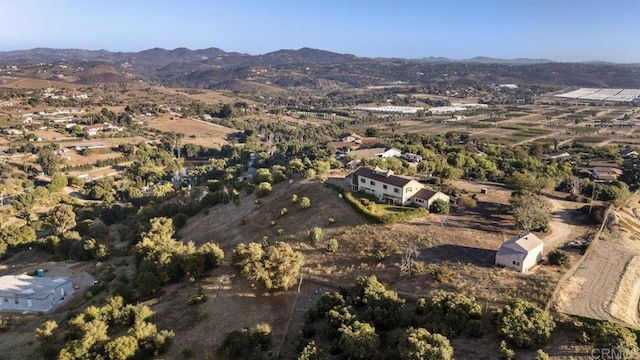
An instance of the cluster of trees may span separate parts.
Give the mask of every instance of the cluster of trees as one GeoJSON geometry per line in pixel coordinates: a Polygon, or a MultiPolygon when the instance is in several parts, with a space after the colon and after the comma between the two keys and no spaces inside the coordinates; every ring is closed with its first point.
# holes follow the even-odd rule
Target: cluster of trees
{"type": "Polygon", "coordinates": [[[513,191],[509,202],[512,208],[516,228],[528,231],[549,231],[549,224],[551,205],[546,198],[538,194],[525,190],[513,191]]]}
{"type": "Polygon", "coordinates": [[[220,265],[224,256],[223,252],[216,244],[207,243],[197,248],[193,242],[185,243],[174,238],[174,229],[172,219],[164,217],[150,219],[151,229],[143,233],[140,241],[135,247],[138,263],[135,281],[137,289],[143,297],[154,294],[161,285],[178,281],[184,278],[193,279],[199,278],[207,271],[220,265]]]}
{"type": "Polygon", "coordinates": [[[273,245],[265,244],[252,243],[247,244],[241,243],[236,246],[233,252],[233,265],[238,268],[241,274],[251,279],[256,281],[267,290],[287,290],[295,286],[298,280],[301,268],[304,262],[304,258],[302,254],[292,249],[290,245],[284,242],[277,242],[273,245]]]}
{"type": "Polygon", "coordinates": [[[57,322],[52,320],[46,321],[40,328],[36,329],[36,337],[40,344],[40,351],[45,358],[55,358],[63,360],[82,359],[103,359],[112,360],[145,359],[155,358],[165,352],[174,336],[173,330],[159,330],[155,324],[149,321],[154,312],[147,306],[137,306],[124,303],[122,297],[117,296],[108,299],[102,307],[90,306],[83,312],[71,318],[63,329],[57,322]]]}
{"type": "MultiPolygon", "coordinates": [[[[429,299],[418,299],[413,316],[403,311],[405,300],[379,282],[375,276],[358,278],[352,289],[341,289],[339,293],[325,293],[307,313],[301,336],[304,340],[300,345],[299,359],[318,359],[326,351],[333,355],[341,353],[349,359],[370,359],[372,354],[381,354],[381,358],[414,359],[453,359],[453,348],[449,339],[463,336],[482,337],[485,332],[483,308],[474,298],[457,293],[442,291],[429,299]],[[326,336],[332,346],[323,349],[316,344],[326,342],[313,340],[318,336],[326,336]]],[[[505,341],[505,351],[511,351],[507,346],[518,348],[541,347],[547,343],[556,325],[551,315],[530,302],[516,299],[494,313],[493,317],[499,334],[505,341]]]]}

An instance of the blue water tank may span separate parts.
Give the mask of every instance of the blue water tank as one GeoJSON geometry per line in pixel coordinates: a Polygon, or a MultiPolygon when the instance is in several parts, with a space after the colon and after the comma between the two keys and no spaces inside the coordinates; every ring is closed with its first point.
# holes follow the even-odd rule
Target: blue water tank
{"type": "Polygon", "coordinates": [[[37,277],[44,277],[44,270],[42,269],[38,269],[37,272],[37,277]]]}

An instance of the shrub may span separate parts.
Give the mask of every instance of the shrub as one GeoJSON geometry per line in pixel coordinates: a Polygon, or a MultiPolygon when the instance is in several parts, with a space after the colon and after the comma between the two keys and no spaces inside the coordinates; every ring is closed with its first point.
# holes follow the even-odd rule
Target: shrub
{"type": "Polygon", "coordinates": [[[482,317],[482,309],[481,305],[477,303],[475,299],[461,294],[444,291],[440,291],[431,299],[424,301],[419,301],[416,311],[418,314],[423,315],[426,320],[425,326],[429,331],[438,333],[448,337],[459,335],[470,328],[469,324],[473,320],[480,320],[482,317]]]}
{"type": "Polygon", "coordinates": [[[297,194],[293,194],[292,197],[291,201],[293,203],[291,204],[296,204],[298,201],[299,200],[297,194]]]}
{"type": "Polygon", "coordinates": [[[431,205],[429,209],[430,212],[438,214],[448,214],[449,212],[449,206],[448,202],[445,201],[440,199],[436,199],[431,205]]]}
{"type": "Polygon", "coordinates": [[[387,214],[381,215],[375,211],[376,207],[376,203],[364,198],[359,200],[354,197],[352,193],[346,191],[344,198],[355,210],[359,211],[362,215],[371,220],[378,223],[391,223],[408,220],[418,217],[424,216],[429,212],[424,208],[409,208],[405,211],[392,214],[387,214]]]}
{"type": "Polygon", "coordinates": [[[337,252],[339,248],[339,244],[337,240],[338,239],[332,238],[327,243],[327,252],[332,253],[333,253],[337,252]]]}
{"type": "Polygon", "coordinates": [[[324,235],[322,229],[319,227],[313,227],[309,232],[309,236],[310,240],[313,244],[317,244],[320,240],[321,241],[324,235]]]}
{"type": "Polygon", "coordinates": [[[535,360],[550,360],[550,356],[541,349],[538,349],[536,352],[536,356],[535,360]]]}
{"type": "Polygon", "coordinates": [[[268,290],[287,290],[294,286],[297,282],[299,273],[304,261],[302,254],[293,250],[289,244],[282,242],[276,242],[275,245],[270,246],[265,249],[259,243],[251,243],[247,244],[241,243],[236,246],[233,253],[233,264],[240,270],[241,274],[257,281],[268,290]]]}
{"type": "Polygon", "coordinates": [[[627,328],[622,325],[606,321],[601,321],[594,327],[592,337],[594,345],[594,348],[618,350],[620,353],[629,354],[637,354],[639,350],[637,343],[637,337],[636,333],[627,328]]]}
{"type": "Polygon", "coordinates": [[[284,216],[288,213],[288,209],[286,207],[282,207],[284,208],[281,208],[280,212],[280,216],[284,216]]]}
{"type": "Polygon", "coordinates": [[[272,193],[272,186],[270,183],[266,182],[262,182],[260,183],[259,183],[255,190],[257,198],[258,197],[263,197],[268,195],[272,193]]]}
{"type": "Polygon", "coordinates": [[[277,235],[279,236],[283,236],[285,232],[284,233],[284,229],[281,229],[281,228],[277,230],[277,235]]]}
{"type": "Polygon", "coordinates": [[[302,197],[299,204],[301,209],[307,209],[311,207],[311,200],[307,197],[302,197]]]}
{"type": "Polygon", "coordinates": [[[503,339],[500,344],[500,359],[503,360],[511,360],[515,359],[515,352],[507,346],[507,344],[503,339]]]}
{"type": "Polygon", "coordinates": [[[365,306],[365,311],[366,319],[372,321],[375,325],[385,329],[389,329],[397,325],[401,321],[400,312],[406,301],[399,297],[397,293],[391,290],[387,290],[385,286],[377,280],[376,276],[360,277],[356,279],[353,294],[353,305],[365,306]]]}
{"type": "Polygon", "coordinates": [[[333,224],[335,223],[335,219],[333,217],[329,217],[331,218],[328,218],[328,224],[333,224]]]}
{"type": "Polygon", "coordinates": [[[224,341],[219,350],[220,354],[229,359],[261,359],[266,358],[266,353],[272,341],[272,336],[270,328],[259,325],[253,330],[247,328],[233,331],[227,334],[224,341]]]}
{"type": "Polygon", "coordinates": [[[314,341],[312,341],[306,345],[301,352],[298,357],[297,360],[320,360],[324,359],[322,352],[320,349],[318,349],[314,341]]]}
{"type": "Polygon", "coordinates": [[[449,360],[453,359],[454,350],[449,341],[446,337],[440,334],[434,334],[422,328],[409,328],[402,333],[398,346],[399,360],[449,360]]]}
{"type": "Polygon", "coordinates": [[[503,309],[499,310],[497,315],[498,333],[511,345],[521,348],[528,348],[532,346],[539,346],[543,345],[548,341],[555,326],[552,316],[533,303],[524,300],[516,299],[506,305],[503,309]]]}
{"type": "Polygon", "coordinates": [[[432,264],[427,271],[429,273],[433,280],[439,283],[444,283],[449,281],[453,277],[454,273],[450,268],[445,265],[440,265],[432,264]]]}
{"type": "Polygon", "coordinates": [[[569,267],[571,262],[570,254],[565,251],[558,249],[554,249],[547,254],[549,262],[553,265],[565,267],[569,267]]]}
{"type": "Polygon", "coordinates": [[[377,353],[380,342],[379,337],[375,332],[375,328],[369,324],[356,321],[350,326],[344,326],[341,330],[341,335],[339,341],[339,347],[349,359],[370,359],[373,354],[377,353]]]}

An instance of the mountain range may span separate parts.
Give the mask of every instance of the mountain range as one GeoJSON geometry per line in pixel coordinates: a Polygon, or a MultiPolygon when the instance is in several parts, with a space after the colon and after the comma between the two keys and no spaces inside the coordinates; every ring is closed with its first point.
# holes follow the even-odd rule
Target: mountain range
{"type": "Polygon", "coordinates": [[[231,52],[214,47],[205,49],[193,50],[185,48],[168,49],[155,48],[137,52],[114,52],[103,50],[62,49],[38,48],[27,50],[0,52],[0,65],[44,64],[52,65],[64,63],[77,70],[64,72],[58,68],[48,72],[47,76],[61,76],[76,83],[87,84],[102,82],[132,81],[138,79],[156,82],[171,86],[198,87],[220,89],[255,84],[280,88],[302,87],[330,89],[368,86],[400,81],[424,86],[439,82],[455,82],[473,85],[479,83],[554,84],[560,85],[614,87],[640,87],[639,65],[630,65],[599,63],[561,63],[546,59],[501,59],[485,57],[457,60],[439,57],[429,57],[418,59],[388,58],[370,58],[309,48],[293,50],[280,50],[259,55],[231,52]]]}

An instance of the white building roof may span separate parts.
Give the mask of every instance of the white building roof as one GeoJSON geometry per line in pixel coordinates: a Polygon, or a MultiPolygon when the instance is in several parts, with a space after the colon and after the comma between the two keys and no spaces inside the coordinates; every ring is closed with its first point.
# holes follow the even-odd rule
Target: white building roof
{"type": "Polygon", "coordinates": [[[543,241],[534,234],[529,232],[523,235],[518,235],[508,240],[502,244],[498,250],[497,255],[503,257],[510,258],[517,261],[522,261],[527,256],[529,252],[542,245],[544,245],[543,241]]]}
{"type": "Polygon", "coordinates": [[[45,299],[50,296],[51,292],[60,286],[72,281],[69,278],[63,277],[50,278],[46,277],[35,277],[27,275],[6,275],[0,277],[0,297],[25,297],[36,299],[45,299]]]}

